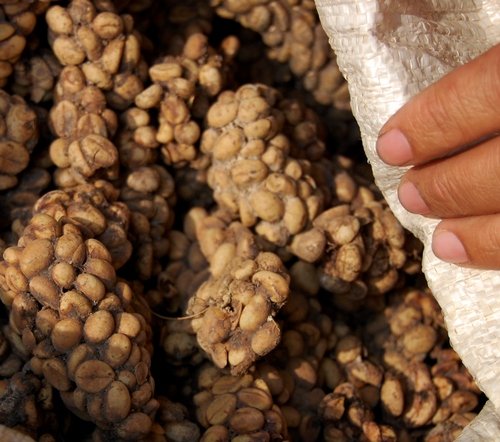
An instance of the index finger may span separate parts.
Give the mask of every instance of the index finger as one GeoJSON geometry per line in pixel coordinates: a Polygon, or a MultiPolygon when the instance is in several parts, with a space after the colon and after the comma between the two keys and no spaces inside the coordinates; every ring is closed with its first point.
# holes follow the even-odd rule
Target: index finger
{"type": "Polygon", "coordinates": [[[421,164],[446,155],[463,146],[472,144],[500,129],[500,43],[477,58],[453,71],[414,97],[389,119],[381,130],[377,144],[378,154],[386,163],[399,166],[421,164]]]}

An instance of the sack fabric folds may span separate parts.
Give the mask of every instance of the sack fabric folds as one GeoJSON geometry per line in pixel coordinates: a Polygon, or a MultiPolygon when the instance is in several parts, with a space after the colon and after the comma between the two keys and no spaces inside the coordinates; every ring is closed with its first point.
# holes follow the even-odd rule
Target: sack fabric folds
{"type": "Polygon", "coordinates": [[[377,157],[375,147],[378,132],[387,119],[412,96],[454,68],[476,57],[500,41],[500,0],[316,0],[316,5],[324,28],[337,55],[337,62],[349,84],[353,112],[359,124],[366,153],[374,172],[376,182],[400,222],[424,242],[423,267],[428,283],[443,311],[451,343],[489,400],[479,415],[463,432],[458,440],[463,442],[500,441],[500,272],[465,269],[438,260],[432,252],[430,245],[433,231],[438,222],[405,211],[398,201],[397,188],[399,180],[406,169],[386,165],[377,157]]]}

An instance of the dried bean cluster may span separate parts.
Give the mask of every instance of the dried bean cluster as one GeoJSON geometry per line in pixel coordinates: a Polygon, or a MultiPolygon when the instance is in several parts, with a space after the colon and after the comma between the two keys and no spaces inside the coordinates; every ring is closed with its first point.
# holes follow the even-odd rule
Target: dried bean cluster
{"type": "Polygon", "coordinates": [[[52,51],[48,48],[35,47],[30,53],[26,54],[14,65],[13,81],[11,88],[16,94],[29,99],[34,103],[41,103],[53,100],[53,90],[61,70],[61,65],[52,51]]]}
{"type": "Polygon", "coordinates": [[[78,66],[70,66],[62,70],[56,86],[54,100],[55,104],[50,111],[49,122],[52,131],[57,138],[50,144],[50,158],[59,169],[55,177],[56,184],[60,187],[71,187],[84,182],[98,172],[106,178],[113,179],[117,177],[118,153],[116,148],[110,139],[116,131],[117,125],[116,114],[108,108],[104,94],[100,89],[92,85],[88,85],[83,71],[78,66]]]}
{"type": "Polygon", "coordinates": [[[67,407],[84,419],[92,420],[103,430],[124,439],[136,439],[147,434],[152,426],[152,417],[159,404],[153,397],[154,382],[150,375],[151,356],[146,348],[148,324],[140,314],[127,312],[127,308],[134,295],[127,284],[117,280],[110,253],[102,243],[95,239],[90,231],[70,222],[59,222],[52,216],[42,213],[33,217],[16,246],[5,250],[1,282],[4,302],[10,309],[10,322],[14,331],[21,339],[29,360],[29,366],[35,375],[41,376],[58,391],[67,407]]]}
{"type": "Polygon", "coordinates": [[[17,62],[28,43],[27,39],[34,30],[37,23],[37,15],[43,14],[50,4],[51,0],[44,0],[26,1],[22,0],[12,1],[7,0],[0,2],[0,88],[6,85],[8,77],[12,74],[14,67],[13,65],[17,62]]]}
{"type": "Polygon", "coordinates": [[[217,13],[223,17],[238,21],[245,27],[260,33],[264,42],[268,47],[267,56],[272,60],[288,64],[291,73],[301,80],[303,88],[312,94],[317,103],[324,105],[331,105],[340,109],[349,109],[349,97],[347,86],[336,63],[325,33],[322,29],[313,0],[290,1],[284,0],[267,0],[256,2],[244,0],[238,2],[229,0],[210,0],[217,13]]]}
{"type": "Polygon", "coordinates": [[[28,166],[30,155],[37,143],[39,134],[38,123],[38,118],[33,109],[29,107],[21,97],[14,95],[10,95],[1,89],[0,94],[0,191],[14,187],[18,182],[17,175],[28,166]]]}
{"type": "Polygon", "coordinates": [[[186,313],[195,316],[191,323],[200,347],[208,353],[216,366],[223,368],[228,365],[235,374],[246,371],[257,358],[266,355],[278,344],[280,337],[280,330],[272,318],[285,303],[289,292],[289,277],[280,258],[275,253],[260,251],[254,235],[238,222],[226,225],[216,217],[202,217],[197,219],[193,216],[201,249],[208,261],[210,268],[210,276],[189,300],[186,313]]]}
{"type": "Polygon", "coordinates": [[[120,199],[128,208],[130,212],[130,238],[134,247],[135,256],[133,260],[136,268],[137,277],[142,280],[147,280],[160,272],[161,266],[158,260],[166,256],[169,249],[169,242],[166,236],[174,220],[174,213],[173,208],[176,199],[173,178],[166,168],[158,164],[153,164],[134,169],[125,174],[126,181],[120,189],[120,199]]]}
{"type": "Polygon", "coordinates": [[[135,97],[143,88],[142,79],[146,66],[141,57],[140,38],[134,29],[133,18],[129,15],[119,15],[115,12],[113,3],[109,4],[111,10],[107,10],[108,4],[99,2],[93,3],[87,0],[73,0],[68,7],[54,6],[49,9],[46,15],[46,20],[49,27],[49,40],[55,56],[63,66],[80,66],[88,84],[93,84],[98,88],[105,91],[107,100],[110,106],[115,109],[123,109],[132,103],[135,97]]]}
{"type": "Polygon", "coordinates": [[[97,181],[92,184],[83,184],[67,190],[55,190],[47,193],[37,200],[33,207],[33,214],[43,213],[51,216],[58,221],[62,219],[69,219],[91,232],[91,235],[101,242],[107,249],[111,256],[113,267],[117,269],[123,266],[131,256],[132,246],[127,236],[128,231],[130,214],[127,206],[123,203],[116,201],[119,195],[118,190],[109,183],[104,181],[97,181]]]}
{"type": "Polygon", "coordinates": [[[197,380],[200,391],[194,396],[193,400],[197,408],[197,419],[205,430],[200,441],[206,442],[231,439],[244,441],[269,440],[287,440],[287,427],[285,418],[279,406],[274,403],[269,387],[263,379],[258,376],[249,373],[238,376],[230,376],[209,366],[201,367],[197,380]]]}
{"type": "Polygon", "coordinates": [[[278,93],[274,89],[261,85],[244,85],[235,92],[227,91],[219,95],[217,102],[208,110],[206,118],[209,128],[203,134],[201,148],[212,157],[212,163],[208,171],[208,183],[214,191],[214,199],[222,207],[226,208],[239,217],[244,225],[250,227],[255,226],[256,232],[270,242],[280,246],[286,245],[292,235],[300,233],[320,213],[323,206],[323,196],[307,172],[308,162],[289,158],[290,141],[282,132],[284,120],[283,115],[276,107],[278,93]]]}
{"type": "Polygon", "coordinates": [[[222,88],[224,81],[222,69],[222,57],[215,53],[211,53],[206,36],[200,33],[195,33],[188,38],[183,46],[181,55],[176,57],[168,56],[153,65],[149,70],[149,76],[153,84],[136,96],[135,101],[136,108],[144,110],[158,109],[158,115],[154,125],[144,125],[134,128],[133,138],[141,146],[152,149],[161,146],[161,154],[165,163],[180,166],[195,160],[198,154],[197,144],[201,131],[198,121],[202,120],[208,107],[210,98],[218,95],[222,88]]]}

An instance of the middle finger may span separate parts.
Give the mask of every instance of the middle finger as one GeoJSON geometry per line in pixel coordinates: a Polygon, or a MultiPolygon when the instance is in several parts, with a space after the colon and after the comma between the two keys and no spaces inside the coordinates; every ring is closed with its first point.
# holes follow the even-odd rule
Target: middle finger
{"type": "Polygon", "coordinates": [[[500,194],[499,190],[500,176],[500,137],[495,137],[475,147],[450,157],[435,161],[422,166],[412,168],[405,174],[400,184],[398,191],[399,198],[402,204],[408,211],[424,215],[444,218],[491,214],[500,212],[500,194]]]}

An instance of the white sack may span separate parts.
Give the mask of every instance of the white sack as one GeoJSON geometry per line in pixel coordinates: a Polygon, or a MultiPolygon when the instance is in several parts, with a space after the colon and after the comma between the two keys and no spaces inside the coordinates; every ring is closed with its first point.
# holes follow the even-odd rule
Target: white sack
{"type": "Polygon", "coordinates": [[[337,55],[338,64],[349,83],[353,112],[359,124],[366,153],[373,168],[376,182],[401,223],[423,241],[425,248],[423,256],[423,269],[430,287],[443,310],[452,345],[489,399],[481,413],[462,433],[459,441],[500,441],[500,272],[463,269],[440,261],[433,255],[430,244],[433,230],[437,222],[404,211],[397,198],[397,186],[400,178],[406,169],[384,165],[377,156],[375,146],[378,132],[387,119],[412,96],[454,68],[472,59],[500,41],[500,0],[315,0],[323,26],[337,55]]]}

